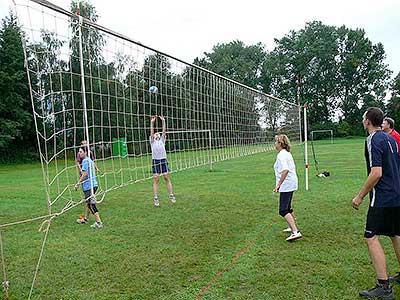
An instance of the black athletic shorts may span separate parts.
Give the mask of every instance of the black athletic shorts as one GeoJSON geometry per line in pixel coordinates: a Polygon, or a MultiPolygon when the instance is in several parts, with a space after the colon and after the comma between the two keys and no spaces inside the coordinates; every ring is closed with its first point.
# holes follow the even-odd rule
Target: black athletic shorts
{"type": "Polygon", "coordinates": [[[166,159],[153,159],[152,162],[152,168],[153,174],[161,174],[168,173],[169,171],[168,164],[166,159]]]}
{"type": "MultiPolygon", "coordinates": [[[[90,189],[86,191],[82,191],[84,192],[84,196],[86,201],[86,203],[91,204],[96,204],[96,202],[95,195],[92,199],[91,195],[91,191],[90,189]]],[[[97,190],[97,186],[92,188],[94,189],[93,190],[94,194],[95,194],[97,190]]]]}
{"type": "Polygon", "coordinates": [[[364,236],[366,238],[371,238],[376,235],[382,235],[391,237],[396,236],[400,236],[400,207],[369,207],[367,216],[366,225],[364,236]]]}

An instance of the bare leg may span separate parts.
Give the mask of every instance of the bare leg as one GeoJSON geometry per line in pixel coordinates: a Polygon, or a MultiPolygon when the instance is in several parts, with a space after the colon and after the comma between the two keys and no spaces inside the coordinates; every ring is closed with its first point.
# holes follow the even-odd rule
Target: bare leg
{"type": "Polygon", "coordinates": [[[295,222],[293,215],[290,213],[289,213],[284,216],[284,217],[287,222],[292,230],[292,232],[294,232],[298,231],[298,229],[295,222]]]}
{"type": "Polygon", "coordinates": [[[377,276],[378,279],[387,280],[388,278],[387,273],[386,260],[385,256],[384,251],[379,240],[379,236],[373,236],[375,237],[365,239],[367,244],[372,262],[376,272],[377,276]]]}
{"type": "Polygon", "coordinates": [[[400,236],[394,236],[396,237],[391,237],[391,239],[393,246],[394,249],[399,263],[400,265],[400,236]]]}
{"type": "Polygon", "coordinates": [[[159,179],[159,174],[154,174],[153,190],[154,194],[154,198],[157,198],[158,196],[159,179]]]}
{"type": "Polygon", "coordinates": [[[97,211],[94,215],[95,219],[96,222],[101,223],[101,219],[98,212],[97,211]]]}
{"type": "Polygon", "coordinates": [[[84,216],[86,220],[89,220],[90,212],[90,210],[88,206],[86,204],[85,211],[85,216],[84,216]]]}
{"type": "Polygon", "coordinates": [[[168,173],[164,173],[164,175],[163,173],[164,179],[166,183],[169,194],[170,195],[174,194],[173,193],[173,190],[171,181],[168,173]]]}

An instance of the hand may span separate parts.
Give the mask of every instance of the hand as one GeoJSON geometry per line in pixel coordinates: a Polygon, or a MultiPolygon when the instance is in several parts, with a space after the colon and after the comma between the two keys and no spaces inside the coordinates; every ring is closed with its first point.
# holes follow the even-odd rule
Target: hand
{"type": "Polygon", "coordinates": [[[165,117],[163,116],[159,116],[159,118],[163,121],[165,121],[165,117]]]}
{"type": "Polygon", "coordinates": [[[74,189],[77,190],[78,190],[80,183],[79,182],[75,184],[74,189]]]}
{"type": "Polygon", "coordinates": [[[352,203],[352,207],[357,210],[358,210],[361,203],[362,203],[363,199],[357,195],[354,199],[353,197],[352,203]]]}
{"type": "Polygon", "coordinates": [[[151,122],[154,123],[156,119],[156,116],[151,116],[151,122]]]}
{"type": "Polygon", "coordinates": [[[274,192],[276,193],[279,192],[280,186],[279,184],[278,187],[277,185],[273,191],[274,192]]]}

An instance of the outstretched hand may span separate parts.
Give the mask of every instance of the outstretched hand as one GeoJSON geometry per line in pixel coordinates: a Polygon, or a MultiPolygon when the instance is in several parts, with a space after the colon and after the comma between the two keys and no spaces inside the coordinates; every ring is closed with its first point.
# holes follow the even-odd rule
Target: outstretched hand
{"type": "Polygon", "coordinates": [[[165,121],[165,117],[163,116],[159,116],[159,118],[163,121],[165,121]]]}

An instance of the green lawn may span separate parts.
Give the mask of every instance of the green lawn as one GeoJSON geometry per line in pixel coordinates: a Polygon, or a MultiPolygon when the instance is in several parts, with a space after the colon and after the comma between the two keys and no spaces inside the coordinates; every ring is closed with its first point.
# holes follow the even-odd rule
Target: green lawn
{"type": "MultiPolygon", "coordinates": [[[[152,202],[152,181],[136,183],[109,193],[99,207],[105,226],[102,230],[93,230],[87,225],[77,225],[74,220],[83,212],[83,205],[55,219],[51,226],[42,261],[31,299],[117,300],[194,299],[216,300],[227,299],[357,299],[358,290],[373,286],[375,277],[366,246],[362,242],[367,200],[359,211],[351,209],[351,200],[358,191],[366,177],[362,140],[336,140],[333,145],[322,142],[314,144],[320,169],[329,170],[333,176],[326,178],[316,178],[311,152],[309,148],[310,170],[310,191],[304,189],[303,147],[296,146],[293,151],[300,180],[300,190],[295,193],[294,206],[298,224],[305,238],[292,243],[286,242],[282,230],[287,225],[278,215],[278,196],[272,193],[275,180],[272,167],[277,153],[267,152],[216,163],[212,172],[206,166],[171,174],[177,200],[175,205],[168,203],[165,185],[161,182],[160,195],[161,207],[155,208],[152,202]]],[[[47,212],[40,164],[0,166],[0,225],[47,212]]],[[[9,300],[27,299],[30,289],[44,234],[37,231],[42,221],[2,228],[6,274],[10,283],[9,300]]],[[[389,239],[383,238],[390,274],[399,270],[389,239]]],[[[396,287],[396,293],[400,295],[400,289],[396,287]]]]}

